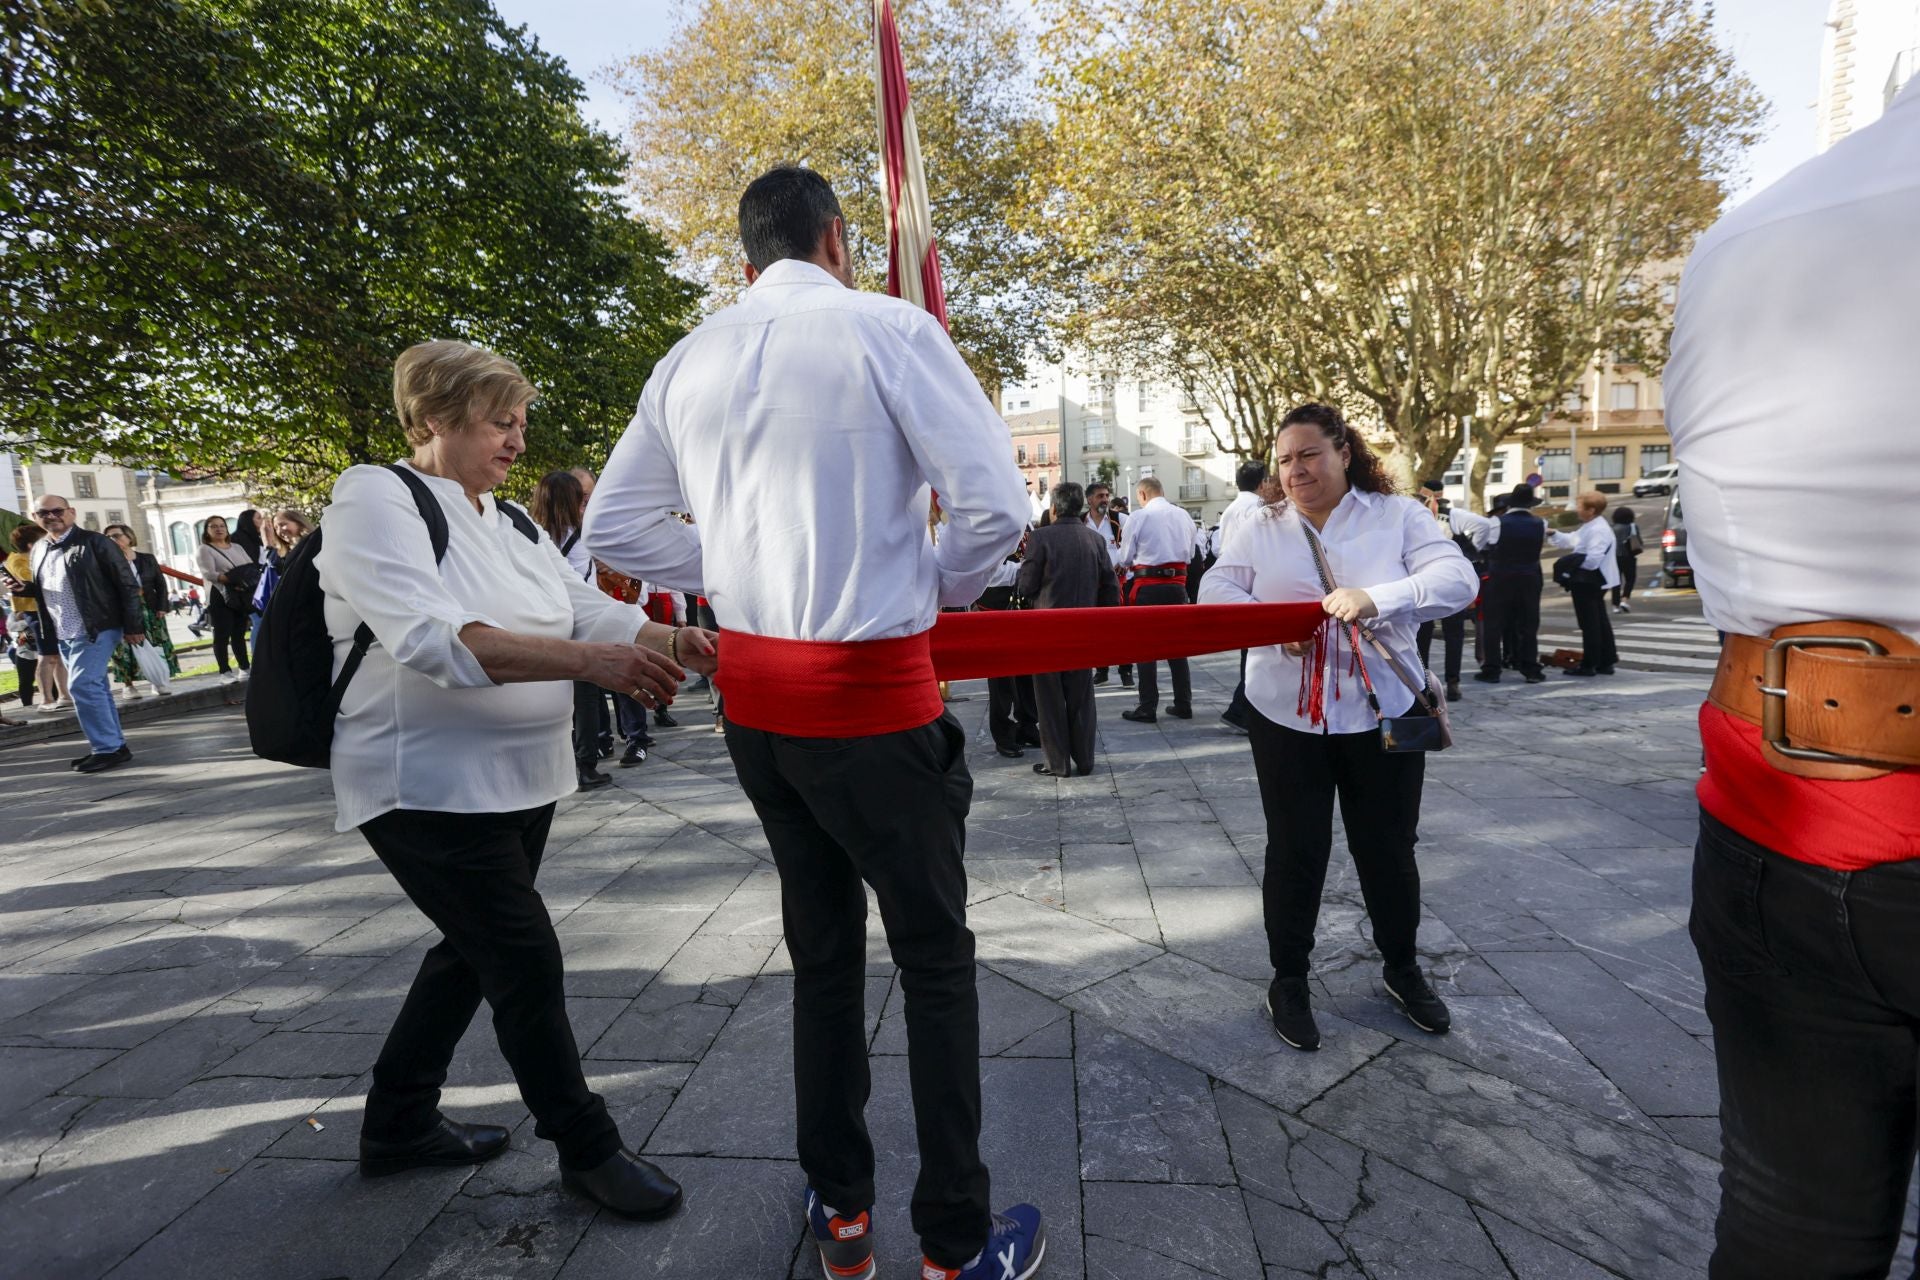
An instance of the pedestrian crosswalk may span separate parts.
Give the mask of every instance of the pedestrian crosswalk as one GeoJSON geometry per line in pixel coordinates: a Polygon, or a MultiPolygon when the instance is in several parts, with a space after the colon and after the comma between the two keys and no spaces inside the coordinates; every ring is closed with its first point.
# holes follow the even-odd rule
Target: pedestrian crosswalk
{"type": "MultiPolygon", "coordinates": [[[[1628,615],[1615,614],[1611,616],[1621,666],[1642,670],[1713,671],[1717,665],[1720,646],[1717,631],[1703,618],[1650,618],[1640,622],[1628,615]]],[[[1549,652],[1557,648],[1581,648],[1581,638],[1569,615],[1543,617],[1540,638],[1541,650],[1549,652]]]]}

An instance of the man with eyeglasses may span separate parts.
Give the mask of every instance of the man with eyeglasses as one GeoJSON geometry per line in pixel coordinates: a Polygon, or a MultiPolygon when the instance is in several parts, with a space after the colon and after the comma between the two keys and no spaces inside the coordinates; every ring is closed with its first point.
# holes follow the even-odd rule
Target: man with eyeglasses
{"type": "Polygon", "coordinates": [[[69,694],[91,752],[71,762],[70,768],[83,773],[101,772],[130,762],[110,684],[110,658],[122,639],[135,646],[145,639],[139,586],[127,557],[104,534],[75,525],[75,512],[64,497],[44,494],[33,514],[48,536],[33,546],[31,557],[32,580],[18,585],[17,594],[37,596],[45,630],[41,641],[56,640],[69,671],[69,694]]]}

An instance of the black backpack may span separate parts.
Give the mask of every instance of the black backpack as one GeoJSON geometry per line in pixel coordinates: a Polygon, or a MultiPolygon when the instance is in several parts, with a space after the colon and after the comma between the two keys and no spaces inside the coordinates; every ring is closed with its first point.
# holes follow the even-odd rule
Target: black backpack
{"type": "MultiPolygon", "coordinates": [[[[375,638],[368,624],[359,625],[337,679],[332,674],[334,643],[326,629],[323,594],[314,560],[322,547],[323,527],[304,538],[285,562],[260,624],[244,706],[252,751],[261,758],[303,767],[328,768],[335,720],[349,684],[375,638]]],[[[427,532],[437,564],[445,557],[449,534],[445,513],[427,485],[408,468],[390,464],[387,468],[406,483],[427,532]]],[[[537,543],[541,534],[526,513],[512,503],[495,501],[522,535],[537,543]]]]}

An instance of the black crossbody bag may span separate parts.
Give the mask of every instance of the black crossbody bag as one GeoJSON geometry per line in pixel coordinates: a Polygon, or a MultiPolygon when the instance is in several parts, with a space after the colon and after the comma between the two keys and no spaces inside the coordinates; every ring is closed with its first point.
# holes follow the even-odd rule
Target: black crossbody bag
{"type": "MultiPolygon", "coordinates": [[[[1379,725],[1382,750],[1388,753],[1442,751],[1453,745],[1449,717],[1443,700],[1437,693],[1431,672],[1421,672],[1425,679],[1417,681],[1393,653],[1377,639],[1371,630],[1357,623],[1344,623],[1366,695],[1379,725]],[[1362,653],[1362,638],[1376,651],[1414,695],[1414,703],[1408,714],[1392,717],[1384,716],[1362,653]]],[[[1303,516],[1300,523],[1312,552],[1323,595],[1337,589],[1319,540],[1303,516]]]]}

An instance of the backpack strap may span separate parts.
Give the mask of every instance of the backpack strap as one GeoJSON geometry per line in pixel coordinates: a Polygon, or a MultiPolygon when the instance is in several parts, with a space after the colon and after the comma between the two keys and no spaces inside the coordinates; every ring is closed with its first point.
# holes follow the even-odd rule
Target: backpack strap
{"type": "Polygon", "coordinates": [[[578,542],[580,537],[580,530],[574,530],[559,548],[562,555],[567,556],[578,542]]]}
{"type": "MultiPolygon", "coordinates": [[[[505,514],[517,530],[528,540],[537,544],[540,537],[540,531],[525,511],[512,502],[496,498],[496,508],[505,514]]],[[[576,531],[575,540],[579,536],[576,531]]]]}
{"type": "MultiPolygon", "coordinates": [[[[385,468],[403,481],[427,530],[436,565],[443,560],[447,550],[449,530],[444,512],[429,488],[412,470],[398,464],[386,464],[385,468]]],[[[371,627],[363,621],[357,628],[351,645],[331,689],[332,714],[337,716],[348,686],[375,640],[371,627]]]]}

